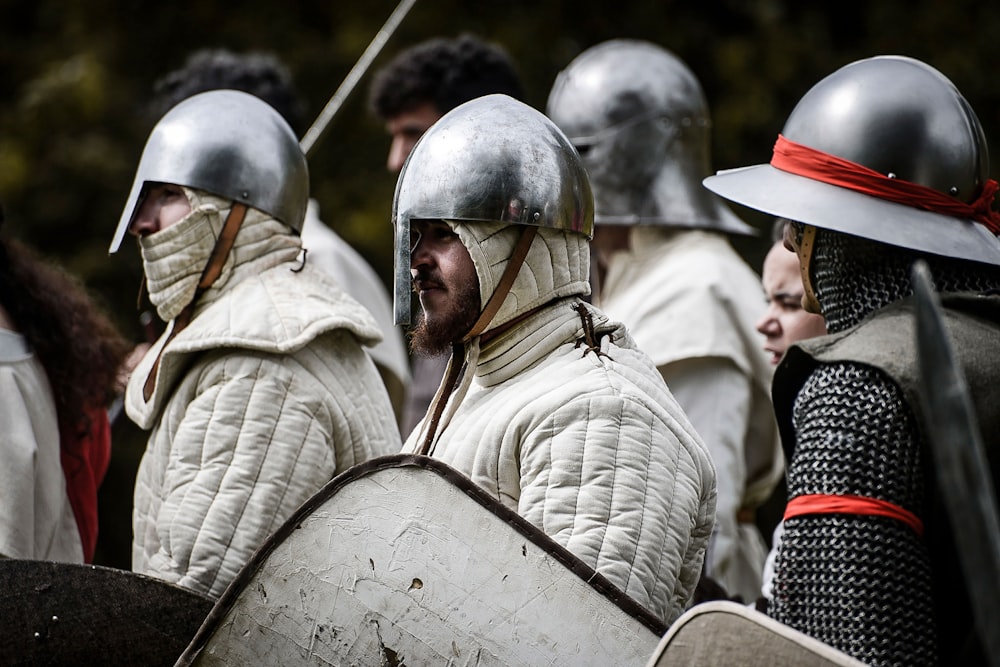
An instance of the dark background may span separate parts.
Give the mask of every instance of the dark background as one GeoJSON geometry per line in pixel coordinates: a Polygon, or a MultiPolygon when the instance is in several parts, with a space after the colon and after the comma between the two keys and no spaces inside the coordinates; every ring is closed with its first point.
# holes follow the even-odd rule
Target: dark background
{"type": "MultiPolygon", "coordinates": [[[[133,243],[109,258],[106,251],[128,193],[151,122],[142,111],[154,80],[181,64],[190,51],[205,47],[268,51],[281,57],[291,69],[306,103],[308,119],[316,116],[395,7],[395,0],[196,2],[0,0],[0,197],[7,214],[5,233],[22,239],[81,278],[130,338],[141,339],[135,303],[142,269],[133,243]]],[[[948,76],[976,109],[991,145],[996,146],[1000,124],[1000,79],[996,44],[1000,29],[1000,9],[983,0],[903,0],[807,2],[800,0],[644,1],[568,0],[489,2],[419,0],[373,64],[375,69],[404,47],[431,37],[471,32],[504,45],[519,66],[529,104],[542,110],[556,73],[585,48],[615,37],[642,38],[666,47],[685,60],[701,80],[713,112],[714,168],[721,169],[768,161],[775,138],[796,101],[819,79],[851,61],[879,54],[903,54],[924,60],[948,76]]],[[[368,258],[388,285],[391,274],[391,201],[395,180],[384,168],[388,142],[381,124],[368,116],[365,101],[370,76],[364,77],[310,156],[312,189],[321,206],[322,218],[368,258]]],[[[129,468],[141,453],[142,439],[123,434],[116,440],[116,465],[122,466],[120,489],[113,468],[105,494],[113,498],[116,526],[127,519],[129,468]]],[[[736,244],[756,270],[767,247],[766,232],[760,239],[736,244]]],[[[122,546],[106,546],[114,529],[104,531],[105,561],[121,565],[122,546]]],[[[741,209],[747,220],[766,231],[770,221],[741,209]]],[[[127,524],[119,540],[127,545],[127,524]]]]}

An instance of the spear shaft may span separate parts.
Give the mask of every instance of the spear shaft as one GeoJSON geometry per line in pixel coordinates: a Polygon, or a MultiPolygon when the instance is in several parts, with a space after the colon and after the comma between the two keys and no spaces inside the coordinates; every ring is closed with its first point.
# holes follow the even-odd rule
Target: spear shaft
{"type": "Polygon", "coordinates": [[[371,42],[300,141],[300,146],[304,154],[308,155],[346,99],[414,4],[417,0],[401,0],[380,30],[376,33],[371,42]]]}

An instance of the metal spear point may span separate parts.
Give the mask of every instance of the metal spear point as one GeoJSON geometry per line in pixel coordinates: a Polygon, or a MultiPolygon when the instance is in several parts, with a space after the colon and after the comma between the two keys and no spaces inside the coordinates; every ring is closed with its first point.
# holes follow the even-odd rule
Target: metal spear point
{"type": "Polygon", "coordinates": [[[300,141],[300,148],[304,154],[308,155],[350,93],[367,70],[375,58],[417,0],[401,0],[380,30],[376,34],[366,49],[300,141]]]}
{"type": "Polygon", "coordinates": [[[956,363],[951,343],[945,328],[938,295],[934,291],[930,272],[925,262],[917,260],[912,270],[916,310],[916,342],[920,375],[920,395],[928,425],[928,431],[938,480],[953,529],[980,639],[991,666],[1000,667],[1000,530],[995,493],[964,374],[956,363]]]}

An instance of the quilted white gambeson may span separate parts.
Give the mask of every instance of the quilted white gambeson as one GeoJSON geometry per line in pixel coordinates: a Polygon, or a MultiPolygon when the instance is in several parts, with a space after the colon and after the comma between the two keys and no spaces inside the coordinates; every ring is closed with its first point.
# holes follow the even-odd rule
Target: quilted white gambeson
{"type": "Polygon", "coordinates": [[[267,250],[268,243],[254,243],[234,250],[236,262],[224,285],[206,292],[190,325],[165,345],[156,376],[155,390],[148,401],[143,399],[143,384],[167,337],[161,337],[135,370],[126,393],[126,410],[135,423],[152,430],[137,478],[133,522],[133,570],[218,597],[256,549],[301,504],[338,473],[369,458],[399,451],[400,441],[388,396],[373,363],[362,347],[374,343],[381,337],[371,315],[316,268],[300,265],[286,240],[280,251],[267,250]]]}
{"type": "MultiPolygon", "coordinates": [[[[528,315],[488,343],[468,345],[465,359],[474,366],[474,376],[451,396],[430,454],[461,471],[497,499],[520,514],[669,624],[679,616],[689,603],[699,576],[715,513],[715,473],[708,451],[675,401],[649,357],[637,348],[625,328],[569,294],[586,291],[587,243],[581,235],[541,228],[498,318],[501,322],[528,315]],[[592,332],[593,347],[587,343],[586,329],[592,332]]],[[[452,223],[472,255],[483,293],[493,289],[519,232],[507,225],[452,223]]],[[[415,429],[404,448],[407,452],[419,447],[424,428],[415,429]]]]}

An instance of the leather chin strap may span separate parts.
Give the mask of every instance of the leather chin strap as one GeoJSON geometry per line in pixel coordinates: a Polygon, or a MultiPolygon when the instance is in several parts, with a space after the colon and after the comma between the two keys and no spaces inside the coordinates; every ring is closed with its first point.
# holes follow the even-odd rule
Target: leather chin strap
{"type": "Polygon", "coordinates": [[[174,320],[174,326],[152,366],[144,384],[143,391],[144,400],[148,401],[153,394],[160,358],[168,343],[190,323],[196,304],[204,292],[211,287],[220,276],[226,260],[232,248],[247,211],[247,205],[233,201],[233,204],[200,278],[195,294],[189,302],[174,320]]]}
{"type": "Polygon", "coordinates": [[[810,225],[805,225],[803,231],[801,240],[798,245],[797,252],[799,259],[802,283],[804,290],[802,301],[803,309],[807,312],[822,315],[822,313],[811,282],[810,271],[817,227],[810,225]]]}
{"type": "Polygon", "coordinates": [[[416,453],[429,456],[437,432],[440,420],[449,399],[461,377],[464,364],[465,345],[484,332],[491,322],[505,300],[524,262],[537,232],[537,227],[525,225],[522,229],[519,239],[497,286],[480,315],[468,333],[458,342],[453,344],[448,371],[440,397],[432,406],[432,411],[428,416],[429,420],[426,434],[416,453]]]}

